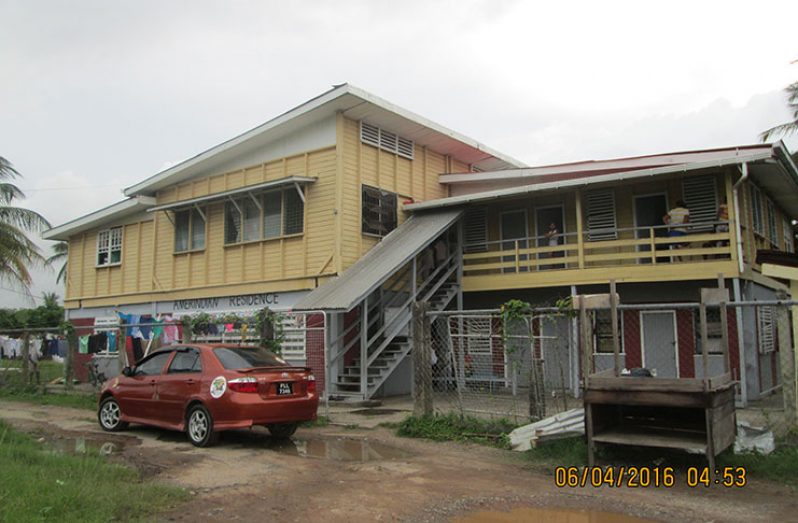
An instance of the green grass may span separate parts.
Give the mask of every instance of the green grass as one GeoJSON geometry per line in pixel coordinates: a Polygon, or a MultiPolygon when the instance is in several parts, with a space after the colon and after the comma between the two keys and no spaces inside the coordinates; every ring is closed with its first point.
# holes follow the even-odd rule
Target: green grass
{"type": "Polygon", "coordinates": [[[50,405],[85,409],[95,411],[97,410],[97,403],[98,399],[96,393],[46,393],[35,387],[0,387],[0,399],[5,400],[27,402],[45,405],[50,405]]]}
{"type": "Polygon", "coordinates": [[[307,421],[300,424],[301,427],[307,428],[320,427],[326,427],[329,423],[329,418],[322,416],[317,416],[317,419],[313,421],[307,421]]]}
{"type": "Polygon", "coordinates": [[[506,419],[487,420],[454,414],[417,417],[410,416],[398,424],[397,434],[406,437],[423,438],[440,441],[474,442],[504,448],[508,448],[507,434],[518,425],[506,419]]]}
{"type": "Polygon", "coordinates": [[[103,522],[112,520],[135,521],[150,519],[159,511],[169,508],[188,497],[184,490],[174,487],[142,482],[132,469],[110,463],[104,458],[94,453],[79,455],[60,454],[22,434],[0,421],[0,513],[0,521],[64,521],[103,522]]]}

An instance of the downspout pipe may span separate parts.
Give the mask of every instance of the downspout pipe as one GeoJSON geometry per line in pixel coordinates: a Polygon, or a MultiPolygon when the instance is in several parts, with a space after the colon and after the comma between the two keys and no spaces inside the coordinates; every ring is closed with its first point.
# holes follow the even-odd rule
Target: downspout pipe
{"type": "MultiPolygon", "coordinates": [[[[746,355],[743,332],[743,313],[742,308],[736,306],[735,315],[737,329],[738,352],[740,376],[740,384],[741,388],[740,392],[741,406],[746,407],[748,403],[747,376],[747,368],[746,355]]],[[[741,229],[741,219],[738,190],[749,177],[748,162],[743,162],[741,166],[741,177],[733,186],[733,194],[736,223],[735,225],[738,256],[739,272],[742,276],[744,269],[742,232],[741,229]]],[[[740,283],[740,277],[733,279],[734,301],[740,301],[743,299],[740,283]]]]}
{"type": "Polygon", "coordinates": [[[734,206],[736,222],[735,226],[736,230],[736,240],[737,244],[739,271],[741,275],[744,271],[743,250],[743,244],[741,226],[741,220],[739,200],[738,189],[749,177],[748,163],[743,161],[741,168],[742,177],[733,185],[733,192],[734,206]]]}

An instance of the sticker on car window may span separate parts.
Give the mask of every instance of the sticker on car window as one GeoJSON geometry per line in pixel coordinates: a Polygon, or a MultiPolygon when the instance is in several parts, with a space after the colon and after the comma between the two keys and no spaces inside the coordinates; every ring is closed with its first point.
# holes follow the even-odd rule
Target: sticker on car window
{"type": "Polygon", "coordinates": [[[210,388],[210,393],[213,398],[216,399],[220,398],[225,392],[227,383],[225,377],[221,376],[217,376],[211,383],[210,388]]]}

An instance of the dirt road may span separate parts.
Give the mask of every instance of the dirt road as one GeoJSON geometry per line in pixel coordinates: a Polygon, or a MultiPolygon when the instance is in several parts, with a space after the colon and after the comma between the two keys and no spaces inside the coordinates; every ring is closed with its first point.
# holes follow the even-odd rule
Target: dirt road
{"type": "Polygon", "coordinates": [[[293,441],[280,443],[271,439],[265,429],[228,433],[214,449],[195,449],[183,435],[139,426],[117,436],[102,432],[90,411],[4,402],[0,406],[0,417],[18,428],[42,437],[68,452],[94,446],[109,454],[109,458],[135,466],[147,480],[182,485],[194,494],[189,502],[162,516],[164,520],[240,520],[251,519],[281,521],[443,521],[486,509],[506,510],[516,507],[555,507],[616,512],[661,521],[698,522],[770,522],[795,521],[798,505],[793,489],[754,479],[748,487],[737,491],[718,488],[695,490],[678,483],[675,488],[623,489],[555,489],[553,477],[533,470],[514,453],[473,445],[429,442],[395,437],[388,429],[353,430],[337,427],[299,429],[293,441]]]}

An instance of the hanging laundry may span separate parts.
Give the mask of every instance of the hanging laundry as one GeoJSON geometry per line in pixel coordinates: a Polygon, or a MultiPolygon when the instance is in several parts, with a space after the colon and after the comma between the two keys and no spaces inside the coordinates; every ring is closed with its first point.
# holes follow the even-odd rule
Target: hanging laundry
{"type": "MultiPolygon", "coordinates": [[[[179,340],[179,334],[177,326],[173,324],[163,326],[162,343],[166,345],[171,344],[179,340]]],[[[172,322],[174,318],[170,315],[166,315],[161,318],[161,321],[166,322],[172,322]]]]}
{"type": "Polygon", "coordinates": [[[88,352],[93,354],[107,350],[108,336],[104,332],[89,336],[88,348],[88,352]]]}
{"type": "Polygon", "coordinates": [[[67,340],[61,339],[63,340],[58,340],[58,348],[57,352],[58,356],[63,357],[61,358],[67,357],[69,344],[67,340]]]}
{"type": "Polygon", "coordinates": [[[82,354],[88,354],[89,336],[83,336],[79,337],[79,353],[82,354]]]}
{"type": "MultiPolygon", "coordinates": [[[[152,327],[141,325],[140,329],[143,339],[150,339],[152,335],[152,331],[153,331],[152,327]]],[[[142,324],[153,323],[153,320],[152,316],[147,315],[145,316],[141,316],[139,322],[142,324]]]]}
{"type": "Polygon", "coordinates": [[[115,332],[108,332],[107,334],[107,338],[108,342],[107,347],[109,352],[116,352],[117,350],[117,333],[115,332]]]}

